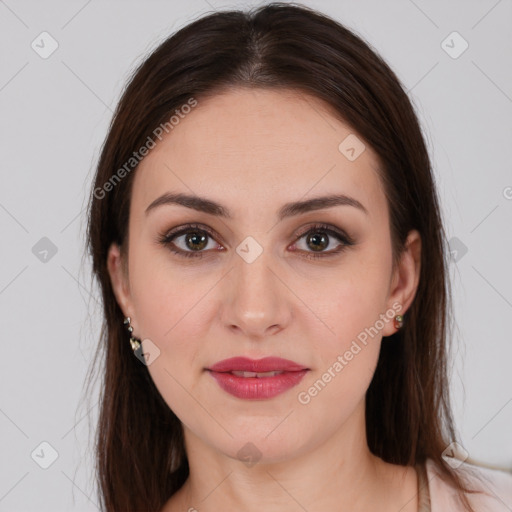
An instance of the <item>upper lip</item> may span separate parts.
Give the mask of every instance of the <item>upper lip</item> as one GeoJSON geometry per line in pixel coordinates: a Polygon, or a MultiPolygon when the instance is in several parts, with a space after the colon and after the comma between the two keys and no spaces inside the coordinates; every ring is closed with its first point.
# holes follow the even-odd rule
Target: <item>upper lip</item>
{"type": "Polygon", "coordinates": [[[217,372],[222,372],[243,371],[260,373],[274,371],[301,371],[309,368],[293,361],[277,357],[267,357],[256,360],[245,357],[234,357],[228,359],[222,360],[205,369],[217,372]]]}

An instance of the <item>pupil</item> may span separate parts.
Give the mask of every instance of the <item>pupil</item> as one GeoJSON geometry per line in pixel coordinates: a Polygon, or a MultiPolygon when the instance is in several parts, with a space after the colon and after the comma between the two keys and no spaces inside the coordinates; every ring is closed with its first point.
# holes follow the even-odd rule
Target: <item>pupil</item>
{"type": "Polygon", "coordinates": [[[313,234],[315,235],[310,235],[308,238],[308,244],[311,240],[315,244],[320,244],[321,246],[319,249],[314,247],[313,248],[312,246],[313,250],[318,251],[326,248],[328,244],[327,242],[327,238],[325,234],[313,234]]]}

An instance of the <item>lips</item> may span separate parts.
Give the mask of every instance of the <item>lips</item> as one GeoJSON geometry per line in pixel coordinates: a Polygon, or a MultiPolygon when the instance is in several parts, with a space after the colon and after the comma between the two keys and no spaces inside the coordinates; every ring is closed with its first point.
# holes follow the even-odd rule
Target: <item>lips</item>
{"type": "Polygon", "coordinates": [[[251,359],[244,357],[235,357],[219,361],[207,369],[217,372],[251,372],[255,373],[278,372],[286,372],[306,370],[308,368],[293,361],[277,357],[268,357],[257,360],[251,359]]]}
{"type": "Polygon", "coordinates": [[[236,357],[221,361],[206,369],[224,391],[238,398],[247,399],[269,399],[297,385],[310,369],[292,361],[275,357],[269,357],[257,360],[241,357],[236,357]]]}

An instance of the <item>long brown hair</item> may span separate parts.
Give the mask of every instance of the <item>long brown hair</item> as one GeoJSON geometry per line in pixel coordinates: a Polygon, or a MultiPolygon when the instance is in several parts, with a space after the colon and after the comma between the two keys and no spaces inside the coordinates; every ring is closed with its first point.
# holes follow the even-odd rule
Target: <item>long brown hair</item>
{"type": "Polygon", "coordinates": [[[446,241],[429,156],[413,106],[395,74],[368,43],[336,21],[301,4],[274,3],[249,11],[226,11],[209,14],[195,20],[161,43],[133,74],[119,102],[100,155],[89,205],[87,240],[94,273],[102,292],[104,321],[93,367],[99,358],[103,362],[99,418],[95,450],[101,505],[104,511],[158,511],[186,480],[189,472],[180,421],[161,397],[144,365],[134,357],[123,322],[123,314],[116,301],[107,269],[107,250],[116,241],[126,255],[132,181],[138,165],[130,159],[181,106],[228,88],[247,87],[294,89],[322,100],[339,119],[349,124],[378,155],[380,176],[389,206],[393,261],[397,263],[409,231],[417,228],[422,238],[421,271],[416,297],[406,314],[404,327],[383,343],[376,371],[366,395],[366,425],[369,450],[385,461],[401,465],[424,464],[427,458],[434,460],[444,479],[456,487],[467,510],[472,510],[463,491],[472,492],[441,455],[456,436],[451,412],[447,366],[449,350],[451,308],[446,241]]]}

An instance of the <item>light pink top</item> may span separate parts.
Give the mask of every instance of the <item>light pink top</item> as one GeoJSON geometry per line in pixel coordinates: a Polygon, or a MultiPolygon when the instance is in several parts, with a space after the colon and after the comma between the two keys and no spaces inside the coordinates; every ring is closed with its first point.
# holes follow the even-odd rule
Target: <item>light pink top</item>
{"type": "MultiPolygon", "coordinates": [[[[471,489],[483,490],[486,494],[467,494],[469,501],[477,512],[512,512],[512,473],[481,467],[466,463],[462,463],[455,471],[464,473],[471,482],[471,489]],[[472,476],[473,472],[477,474],[479,478],[472,476]],[[466,473],[466,468],[472,471],[466,473]]],[[[465,512],[457,498],[457,491],[440,477],[436,465],[432,460],[428,458],[426,466],[431,508],[431,512],[465,512]]]]}

